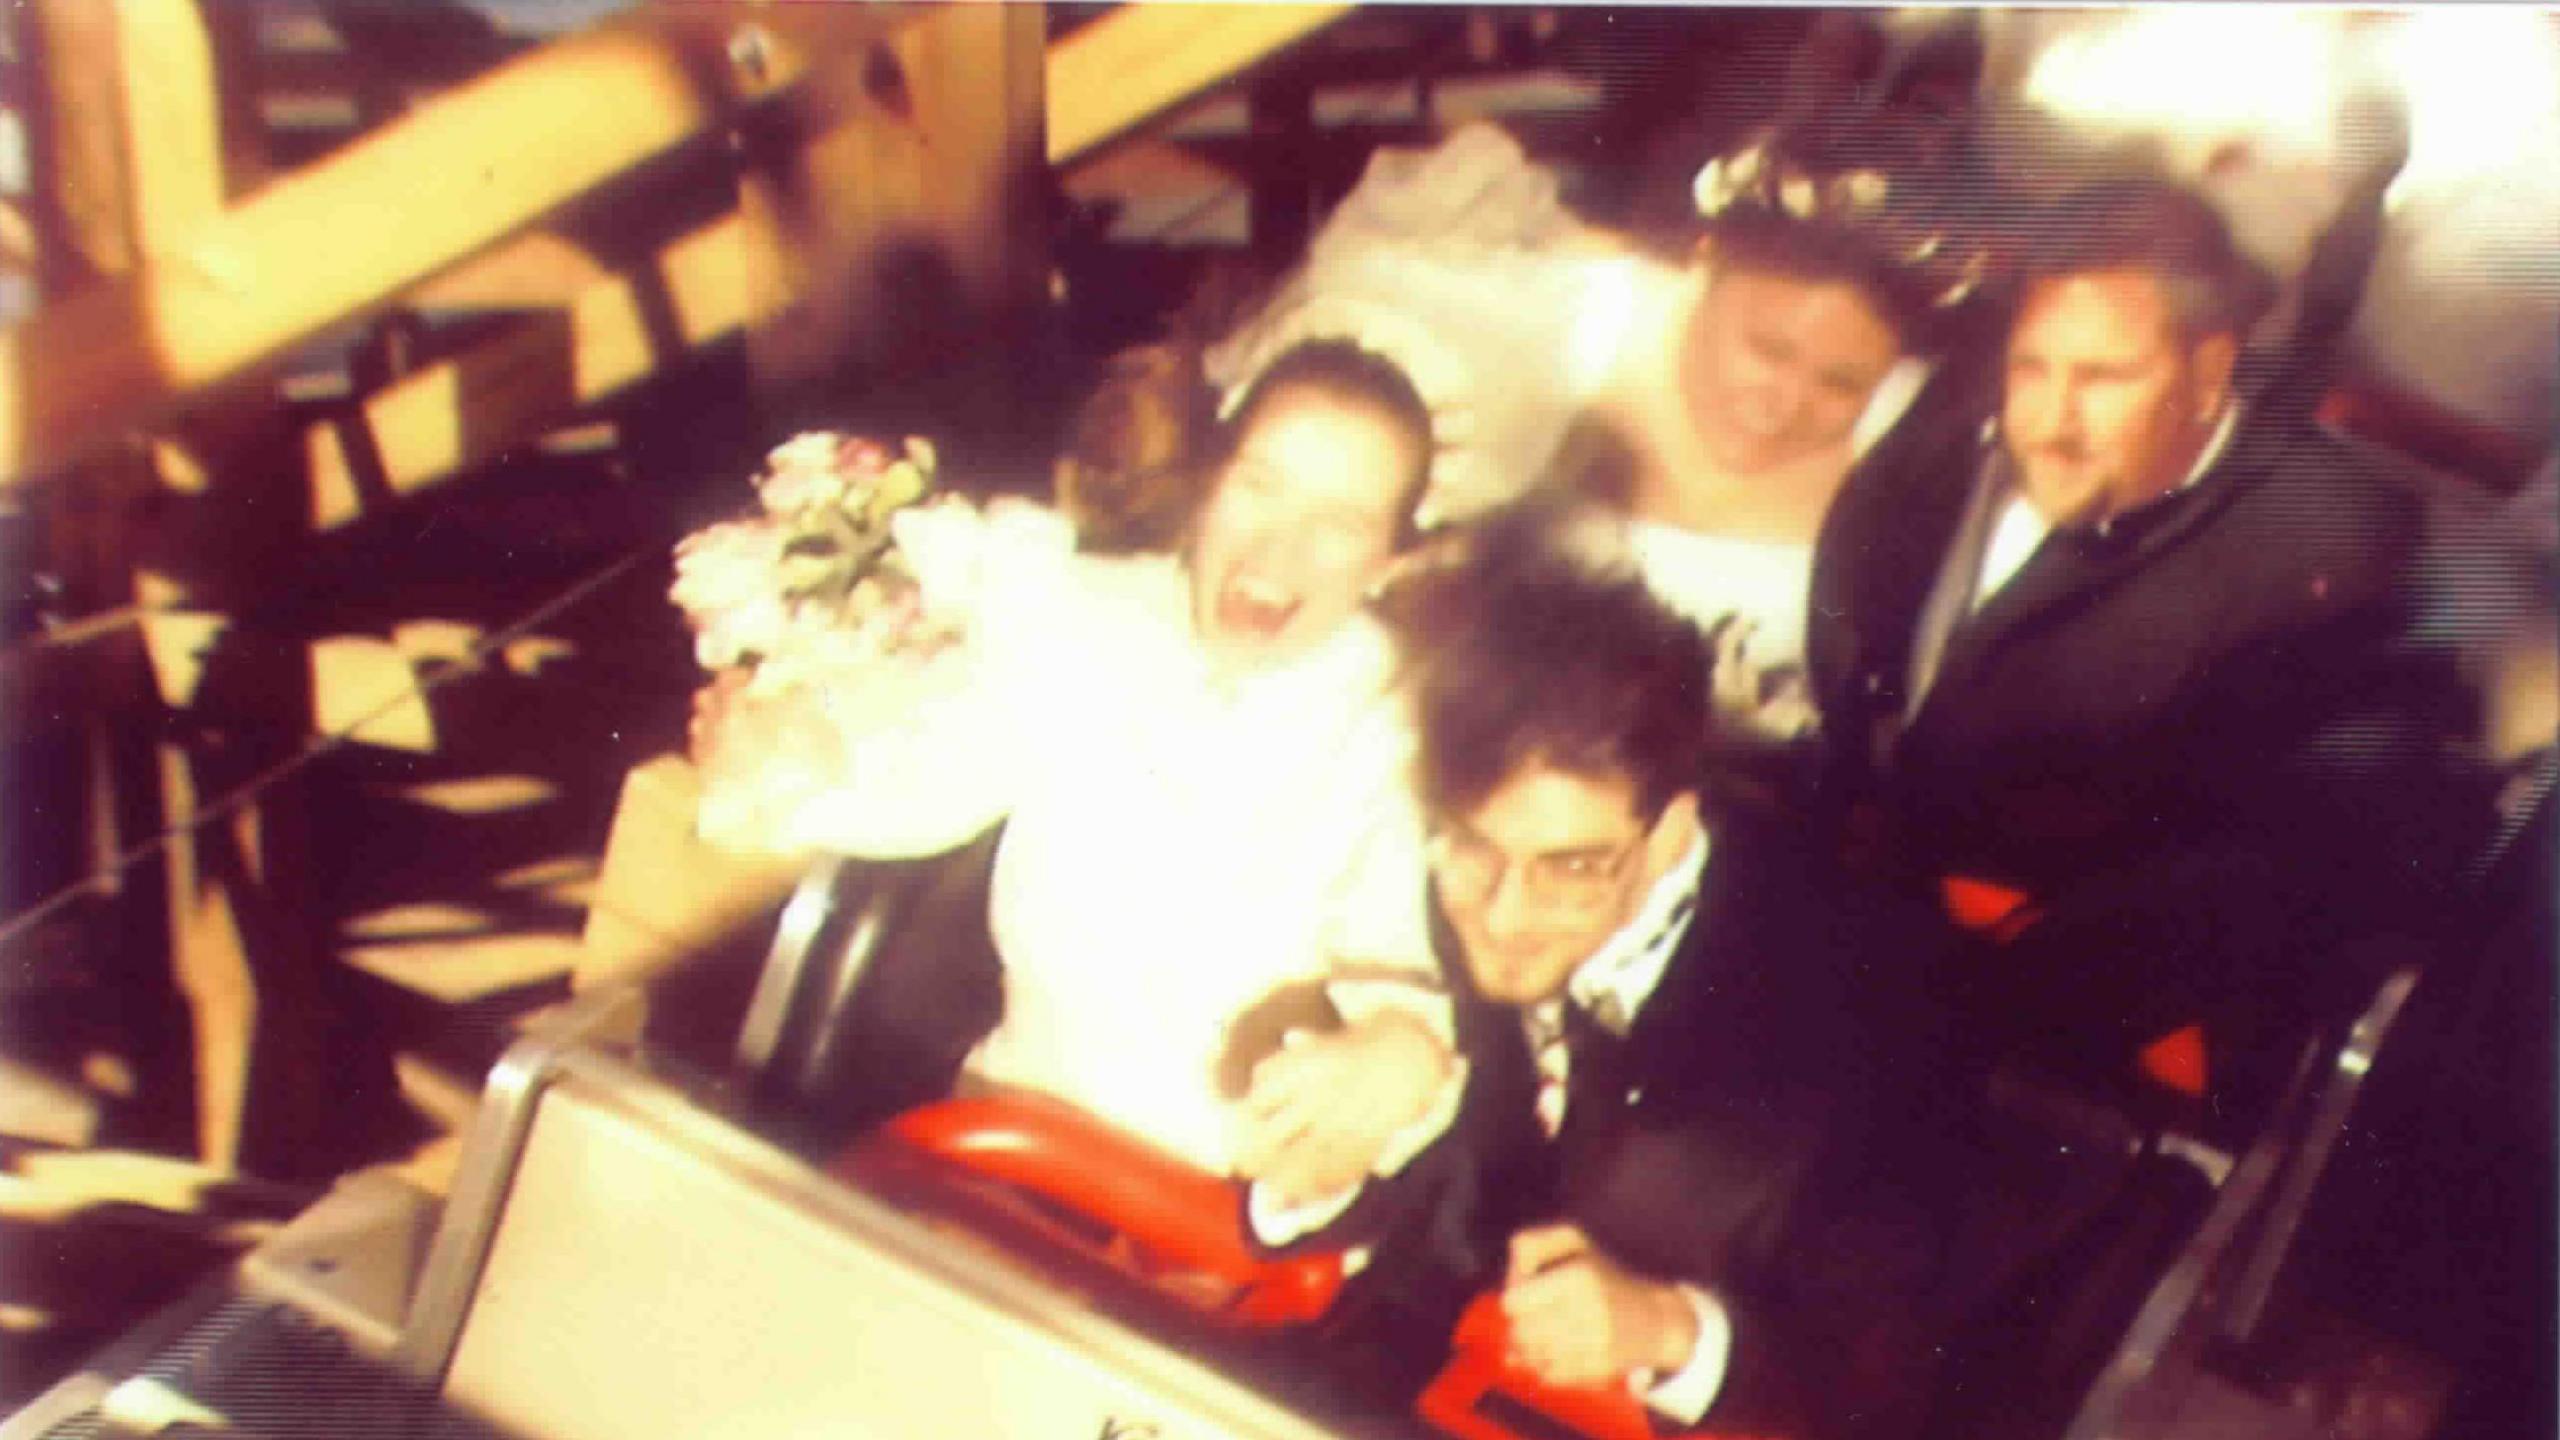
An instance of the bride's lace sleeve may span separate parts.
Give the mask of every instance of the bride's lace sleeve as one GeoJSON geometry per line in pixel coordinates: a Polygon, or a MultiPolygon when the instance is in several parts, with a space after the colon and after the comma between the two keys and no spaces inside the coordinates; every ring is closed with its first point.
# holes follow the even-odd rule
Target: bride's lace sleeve
{"type": "Polygon", "coordinates": [[[1026,504],[1001,502],[987,510],[950,500],[900,515],[892,524],[899,548],[915,579],[923,614],[917,643],[855,662],[823,668],[824,680],[794,685],[785,693],[754,700],[706,774],[700,824],[707,838],[735,848],[899,858],[940,853],[970,839],[1007,814],[1019,789],[1025,723],[1037,712],[1032,663],[1043,650],[1042,623],[1068,579],[1073,537],[1061,516],[1026,504]]]}

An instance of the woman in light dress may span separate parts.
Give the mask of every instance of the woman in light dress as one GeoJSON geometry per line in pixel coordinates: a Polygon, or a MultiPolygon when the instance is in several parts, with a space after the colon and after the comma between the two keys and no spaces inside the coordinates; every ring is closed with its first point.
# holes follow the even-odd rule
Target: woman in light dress
{"type": "Polygon", "coordinates": [[[1662,598],[1717,633],[1716,703],[1726,733],[1773,746],[1804,737],[1816,721],[1801,669],[1813,546],[1824,514],[1858,453],[1898,417],[1927,374],[1922,355],[1970,288],[1977,266],[1911,184],[1874,169],[1811,166],[1768,138],[1706,167],[1695,186],[1704,232],[1685,261],[1668,261],[1577,220],[1559,202],[1556,183],[1497,128],[1464,127],[1429,152],[1383,151],[1314,240],[1305,266],[1257,321],[1211,356],[1213,374],[1251,375],[1260,358],[1313,335],[1350,335],[1397,358],[1431,404],[1443,447],[1425,512],[1468,511],[1527,491],[1552,469],[1616,477],[1595,497],[1624,515],[1623,539],[1662,598]]]}
{"type": "MultiPolygon", "coordinates": [[[[1438,1085],[1437,1036],[1446,1019],[1420,914],[1421,826],[1406,778],[1411,732],[1391,691],[1392,647],[1363,600],[1409,543],[1430,460],[1429,417],[1401,373],[1377,356],[1340,342],[1292,347],[1183,453],[1209,480],[1179,549],[1110,557],[1080,552],[1064,515],[1026,502],[941,503],[899,515],[893,529],[930,623],[959,641],[808,694],[763,701],[742,685],[715,684],[699,703],[694,748],[707,779],[705,809],[730,843],[890,858],[944,852],[1000,823],[989,918],[1002,969],[1003,1017],[970,1058],[973,1076],[1060,1096],[1214,1173],[1233,1171],[1241,1153],[1366,1156],[1438,1085]],[[1316,987],[1349,1024],[1321,1044],[1399,1050],[1431,1062],[1410,1089],[1311,1117],[1246,1111],[1218,1083],[1232,1028],[1276,992],[1316,987]]],[[[1284,1190],[1342,1183],[1280,1175],[1284,1190]]]]}

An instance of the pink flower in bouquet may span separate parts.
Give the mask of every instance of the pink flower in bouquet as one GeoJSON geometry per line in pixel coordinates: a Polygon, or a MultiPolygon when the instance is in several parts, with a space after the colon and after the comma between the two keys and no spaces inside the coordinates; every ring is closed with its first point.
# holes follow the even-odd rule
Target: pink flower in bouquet
{"type": "Polygon", "coordinates": [[[762,514],[713,526],[686,538],[677,549],[677,577],[670,594],[696,632],[696,656],[709,668],[756,664],[762,690],[792,683],[811,683],[828,668],[875,662],[904,643],[915,628],[913,585],[894,546],[890,521],[929,492],[936,457],[929,443],[910,438],[901,454],[869,440],[811,431],[773,449],[755,482],[762,514]]]}
{"type": "Polygon", "coordinates": [[[869,494],[890,464],[889,452],[876,442],[824,432],[808,432],[769,452],[764,475],[755,480],[760,500],[767,514],[798,523],[812,522],[818,512],[846,508],[849,501],[869,494]]]}
{"type": "Polygon", "coordinates": [[[801,512],[840,506],[849,490],[848,477],[832,469],[812,467],[777,467],[757,481],[759,500],[768,514],[787,519],[801,512]]]}
{"type": "Polygon", "coordinates": [[[875,479],[889,467],[893,459],[890,451],[877,441],[862,437],[846,437],[840,441],[835,463],[847,473],[865,479],[875,479]]]}

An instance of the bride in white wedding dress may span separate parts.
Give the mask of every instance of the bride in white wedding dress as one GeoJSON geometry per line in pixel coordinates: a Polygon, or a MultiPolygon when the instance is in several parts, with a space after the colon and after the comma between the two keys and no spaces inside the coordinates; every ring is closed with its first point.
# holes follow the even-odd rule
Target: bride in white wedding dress
{"type": "Polygon", "coordinates": [[[1267,357],[1308,336],[1346,335],[1398,358],[1433,408],[1438,460],[1425,520],[1464,517],[1527,492],[1572,448],[1574,474],[1614,476],[1596,497],[1624,515],[1623,538],[1653,589],[1718,635],[1717,707],[1727,733],[1770,744],[1802,738],[1815,722],[1801,667],[1813,543],[1827,508],[1857,453],[1896,417],[1926,373],[1919,355],[1944,309],[1971,285],[1960,249],[1878,170],[1812,176],[1765,142],[1708,165],[1696,184],[1703,234],[1685,260],[1668,260],[1577,219],[1558,200],[1557,183],[1498,128],[1464,127],[1430,151],[1382,150],[1312,243],[1306,263],[1257,319],[1208,356],[1212,378],[1237,384],[1267,357]]]}

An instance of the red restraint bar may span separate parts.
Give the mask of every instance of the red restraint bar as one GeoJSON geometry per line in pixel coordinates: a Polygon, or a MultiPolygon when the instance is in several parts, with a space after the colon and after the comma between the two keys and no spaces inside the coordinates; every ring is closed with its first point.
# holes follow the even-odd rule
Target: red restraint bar
{"type": "MultiPolygon", "coordinates": [[[[1023,1092],[938,1102],[903,1114],[884,1127],[889,1141],[969,1174],[998,1181],[1105,1224],[1157,1261],[1218,1280],[1237,1295],[1221,1312],[1258,1325],[1287,1325],[1314,1320],[1330,1306],[1344,1279],[1339,1255],[1319,1255],[1273,1260],[1254,1255],[1242,1238],[1237,1187],[1052,1097],[1023,1092]]],[[[1508,1328],[1498,1294],[1485,1294],[1470,1305],[1452,1339],[1452,1359],[1416,1402],[1420,1416],[1460,1440],[1522,1440],[1487,1399],[1525,1408],[1593,1440],[1654,1440],[1656,1433],[1641,1403],[1622,1386],[1564,1387],[1546,1383],[1511,1359],[1508,1328]]],[[[1696,1440],[1779,1440],[1773,1437],[1695,1430],[1696,1440]]]]}
{"type": "Polygon", "coordinates": [[[910,1111],[889,1123],[888,1132],[900,1142],[977,1175],[998,1180],[1113,1228],[1154,1260],[1222,1282],[1236,1294],[1224,1313],[1255,1325],[1287,1325],[1316,1319],[1329,1307],[1344,1278],[1338,1254],[1269,1259],[1248,1250],[1240,1232],[1238,1187],[1051,1097],[1024,1093],[943,1101],[910,1111]]]}
{"type": "MultiPolygon", "coordinates": [[[[1940,880],[1940,899],[1945,913],[1954,924],[1995,944],[2006,944],[2034,924],[2042,915],[2025,891],[1976,877],[1946,876],[1940,880]]],[[[2137,1066],[2148,1079],[2187,1098],[2203,1098],[2208,1086],[2210,1067],[2202,1026],[2189,1024],[2155,1038],[2137,1053],[2137,1066]]]]}

